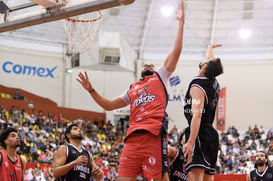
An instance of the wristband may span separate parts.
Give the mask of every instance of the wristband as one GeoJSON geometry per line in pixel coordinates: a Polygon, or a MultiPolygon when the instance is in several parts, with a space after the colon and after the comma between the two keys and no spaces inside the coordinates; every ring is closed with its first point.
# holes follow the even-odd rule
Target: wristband
{"type": "Polygon", "coordinates": [[[91,94],[96,90],[92,88],[90,91],[87,91],[91,94]]]}

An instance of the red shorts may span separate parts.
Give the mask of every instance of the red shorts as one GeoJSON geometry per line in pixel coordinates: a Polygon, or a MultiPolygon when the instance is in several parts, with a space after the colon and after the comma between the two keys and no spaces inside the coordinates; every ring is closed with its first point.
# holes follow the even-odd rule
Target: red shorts
{"type": "Polygon", "coordinates": [[[119,172],[119,176],[128,177],[136,177],[142,175],[148,178],[161,179],[164,173],[169,171],[168,155],[167,146],[167,136],[164,131],[158,135],[154,135],[149,132],[133,133],[127,137],[120,159],[119,172]]]}

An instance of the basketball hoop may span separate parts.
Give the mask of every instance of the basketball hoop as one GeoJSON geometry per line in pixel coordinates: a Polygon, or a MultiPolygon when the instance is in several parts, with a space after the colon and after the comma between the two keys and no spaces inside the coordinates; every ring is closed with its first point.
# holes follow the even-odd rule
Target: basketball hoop
{"type": "Polygon", "coordinates": [[[103,18],[103,14],[101,10],[99,11],[90,13],[71,18],[66,18],[65,21],[65,31],[67,36],[68,42],[67,53],[74,54],[82,53],[93,49],[93,42],[95,38],[97,30],[101,21],[103,18]]]}

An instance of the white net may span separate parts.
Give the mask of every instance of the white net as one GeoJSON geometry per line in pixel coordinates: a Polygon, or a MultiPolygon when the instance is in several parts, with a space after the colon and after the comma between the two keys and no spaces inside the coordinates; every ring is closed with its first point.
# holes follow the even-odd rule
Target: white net
{"type": "Polygon", "coordinates": [[[95,39],[97,30],[102,20],[103,15],[102,11],[97,11],[99,12],[94,12],[82,15],[76,17],[70,18],[65,19],[65,30],[68,41],[67,53],[74,54],[81,53],[92,50],[93,48],[93,43],[95,39]]]}

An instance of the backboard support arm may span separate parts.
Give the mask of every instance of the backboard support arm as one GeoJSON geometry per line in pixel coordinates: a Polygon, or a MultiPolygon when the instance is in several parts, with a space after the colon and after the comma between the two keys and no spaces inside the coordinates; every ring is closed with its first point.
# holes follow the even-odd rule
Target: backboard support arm
{"type": "Polygon", "coordinates": [[[54,11],[47,11],[46,13],[33,16],[27,17],[26,18],[12,21],[5,22],[1,24],[0,25],[0,33],[14,30],[27,27],[45,23],[59,20],[91,12],[109,8],[122,5],[126,5],[130,4],[134,2],[134,0],[98,0],[100,1],[95,1],[87,2],[83,4],[79,4],[74,6],[63,8],[58,9],[60,10],[54,11]]]}

